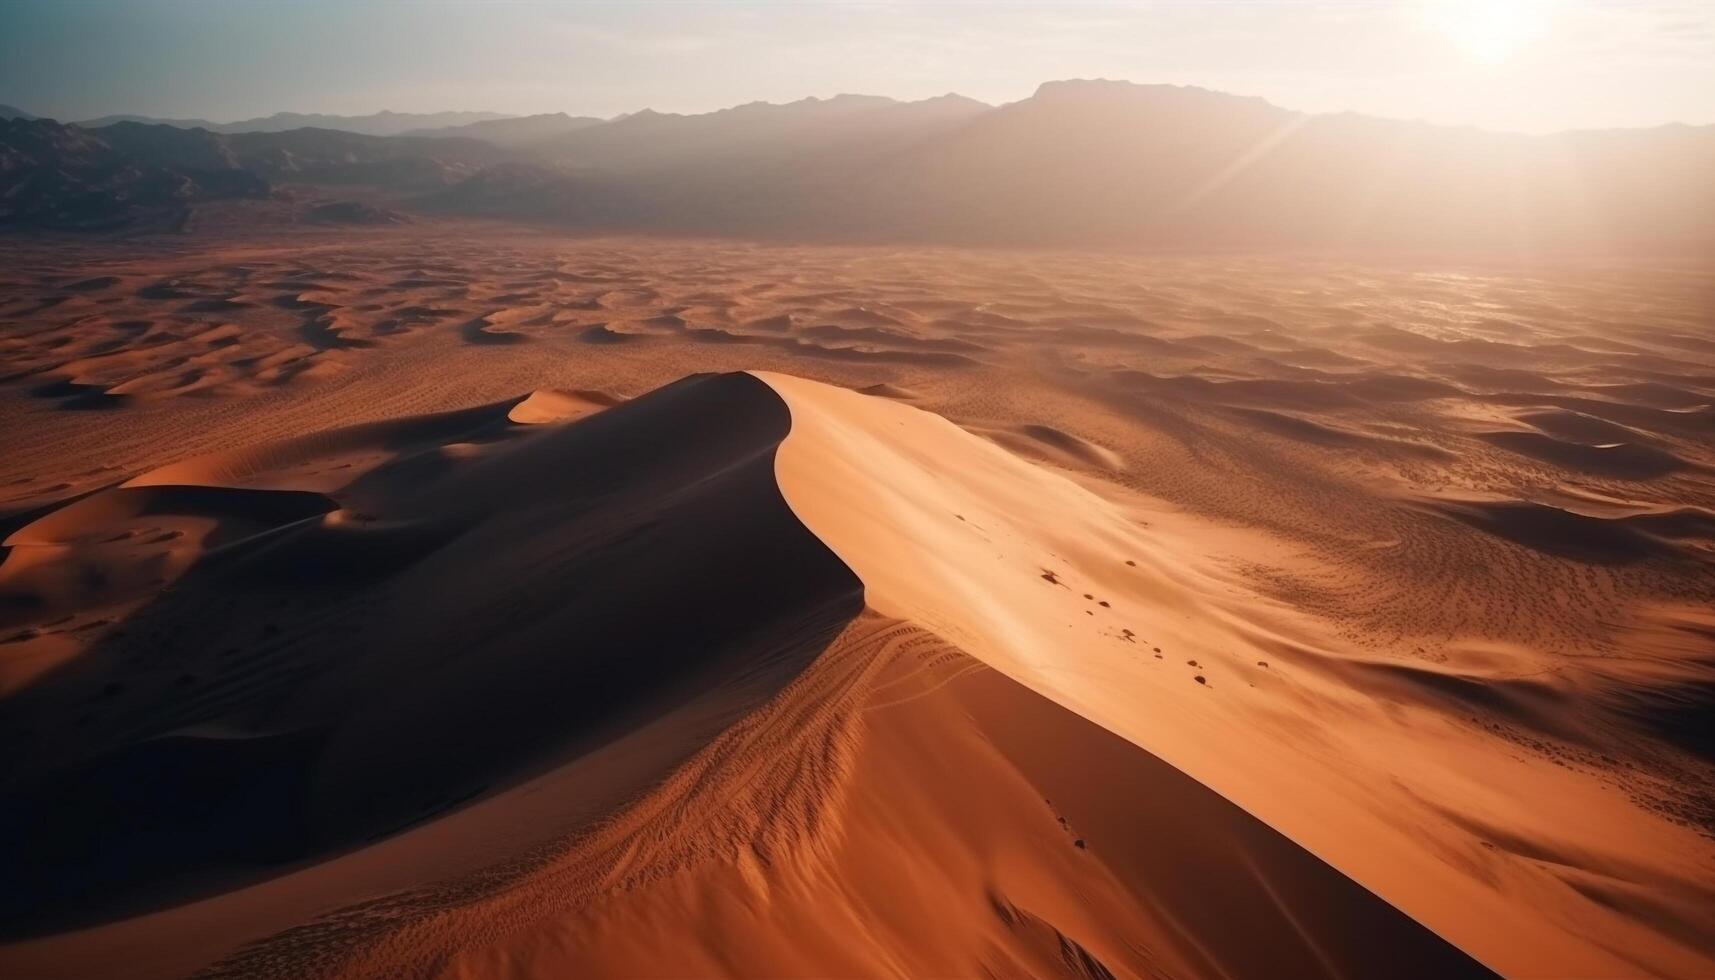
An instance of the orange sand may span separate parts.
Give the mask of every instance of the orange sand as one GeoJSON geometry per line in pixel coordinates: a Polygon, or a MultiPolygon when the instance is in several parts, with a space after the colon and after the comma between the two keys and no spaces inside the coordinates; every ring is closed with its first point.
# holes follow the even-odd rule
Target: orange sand
{"type": "Polygon", "coordinates": [[[0,446],[8,462],[0,558],[0,733],[21,750],[0,774],[9,887],[0,968],[14,976],[906,974],[1227,975],[1706,975],[1715,965],[1708,703],[1712,683],[1715,355],[1694,333],[1709,279],[1689,269],[1404,270],[1308,260],[1138,257],[559,240],[474,227],[442,239],[433,226],[290,242],[7,245],[0,446]]]}

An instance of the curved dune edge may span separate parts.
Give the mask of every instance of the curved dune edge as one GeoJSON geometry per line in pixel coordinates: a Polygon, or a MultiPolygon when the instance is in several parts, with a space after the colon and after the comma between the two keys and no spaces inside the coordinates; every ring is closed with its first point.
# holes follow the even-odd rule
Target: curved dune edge
{"type": "MultiPolygon", "coordinates": [[[[187,569],[149,622],[197,632],[200,617],[309,561],[317,579],[416,521],[458,524],[395,564],[343,569],[332,585],[413,604],[415,613],[367,621],[366,631],[421,618],[401,635],[310,661],[292,621],[266,669],[313,665],[334,682],[330,735],[271,728],[179,716],[166,738],[95,737],[46,774],[74,772],[91,790],[56,789],[50,812],[84,816],[66,834],[107,835],[96,801],[126,769],[167,762],[214,780],[307,758],[315,796],[292,801],[333,837],[302,843],[316,859],[271,873],[241,863],[205,898],[99,866],[84,869],[135,902],[166,902],[159,911],[0,947],[0,960],[31,976],[303,976],[688,973],[1141,975],[1376,974],[1407,950],[1413,975],[1441,978],[1482,972],[1463,955],[1279,834],[1133,745],[1051,703],[917,627],[865,613],[830,644],[824,634],[850,613],[838,583],[857,580],[791,513],[777,487],[773,455],[790,431],[786,404],[754,377],[688,379],[585,425],[553,425],[590,400],[553,394],[453,413],[347,429],[178,463],[35,521],[19,535],[24,546],[79,546],[143,515],[183,513],[214,525],[206,538],[186,541],[187,569]],[[692,689],[672,699],[610,686],[640,700],[632,722],[576,740],[530,721],[556,715],[574,723],[596,706],[555,678],[585,653],[532,656],[523,631],[552,616],[555,636],[652,629],[651,623],[531,605],[521,576],[559,536],[602,529],[604,499],[640,501],[647,535],[637,548],[598,547],[605,606],[666,614],[635,586],[659,588],[682,606],[714,582],[670,571],[688,560],[748,587],[719,597],[725,608],[759,605],[735,621],[745,649],[711,676],[692,660],[652,659],[653,671],[684,672],[692,689]],[[353,803],[404,790],[458,795],[471,778],[503,782],[499,791],[343,848],[378,825],[353,803]],[[494,598],[507,615],[507,641],[460,659],[433,648],[437,632],[467,629],[494,598]],[[519,756],[548,751],[549,771],[506,787],[519,756]],[[731,557],[747,551],[793,576],[769,585],[731,557]],[[366,688],[341,661],[373,662],[385,685],[366,688]],[[378,512],[366,519],[343,507],[316,524],[305,518],[357,499],[378,512]],[[198,550],[222,534],[241,537],[229,558],[198,550]],[[410,676],[388,671],[389,648],[410,650],[410,676]],[[320,485],[325,493],[249,487],[320,485]]],[[[48,715],[76,676],[51,676],[31,693],[48,715]]],[[[159,786],[130,804],[159,807],[177,791],[159,786]]],[[[172,714],[193,691],[144,706],[172,714]]],[[[240,834],[257,826],[216,821],[206,829],[240,834]]],[[[705,645],[732,641],[703,623],[705,645]]],[[[673,617],[704,621],[710,614],[681,608],[673,617]]],[[[583,580],[576,563],[554,580],[583,580]]]]}
{"type": "Polygon", "coordinates": [[[508,421],[515,400],[458,413],[381,423],[188,461],[60,507],[14,533],[0,563],[0,591],[14,616],[23,598],[72,615],[122,614],[123,624],[0,700],[0,733],[28,748],[0,771],[0,859],[10,886],[0,900],[0,964],[19,963],[17,976],[182,975],[242,942],[365,897],[470,873],[601,819],[789,683],[861,609],[861,584],[787,509],[774,481],[772,455],[790,424],[783,403],[754,377],[696,376],[572,424],[508,421]]]}
{"type": "MultiPolygon", "coordinates": [[[[494,791],[306,868],[149,915],[0,948],[0,961],[32,976],[95,976],[122,960],[127,976],[175,975],[219,959],[213,975],[495,974],[527,965],[544,973],[958,973],[1389,974],[1400,957],[1433,977],[1475,968],[1415,921],[1507,973],[1694,973],[1705,960],[1673,935],[1678,906],[1659,902],[1653,929],[1615,880],[1694,904],[1671,886],[1699,874],[1678,828],[1638,824],[1608,791],[1458,737],[1436,714],[1377,705],[1359,670],[1308,644],[1314,631],[1287,610],[1244,597],[1169,514],[1132,514],[927,412],[799,379],[762,374],[694,378],[566,425],[584,407],[558,393],[320,437],[193,461],[133,481],[124,500],[179,499],[196,480],[267,485],[218,495],[251,519],[268,493],[328,492],[349,507],[208,571],[380,552],[364,573],[392,583],[391,618],[424,644],[492,597],[507,629],[553,624],[544,635],[576,636],[618,596],[639,602],[638,618],[600,621],[614,635],[679,617],[675,600],[718,585],[725,608],[752,609],[770,634],[722,663],[735,680],[698,679],[687,699],[649,700],[631,725],[494,791]],[[597,558],[542,576],[540,559],[570,544],[601,500],[619,503],[597,558]],[[861,584],[871,610],[828,641],[854,610],[839,586],[781,599],[809,573],[861,584]],[[1482,795],[1447,760],[1475,758],[1508,788],[1482,795]],[[376,449],[342,490],[325,462],[376,449]],[[574,617],[551,620],[567,593],[606,597],[574,617]],[[1565,813],[1518,812],[1530,793],[1571,801],[1565,813]],[[1556,867],[1608,901],[1570,900],[1556,867]],[[794,553],[775,588],[748,582],[794,553]]],[[[385,697],[347,732],[333,790],[362,786],[368,762],[410,759],[434,782],[436,752],[466,740],[474,690],[526,720],[567,715],[533,669],[560,671],[562,650],[539,665],[476,665],[385,697]]],[[[176,589],[182,609],[201,610],[211,582],[194,567],[176,589]]],[[[193,734],[239,754],[270,742],[221,729],[193,734]]],[[[104,520],[137,508],[83,508],[104,520]]]]}
{"type": "Polygon", "coordinates": [[[496,887],[426,889],[392,898],[383,917],[355,907],[236,953],[207,976],[294,976],[303,970],[302,949],[320,949],[341,975],[548,976],[1012,976],[1405,976],[1435,978],[1487,975],[1478,965],[1277,833],[1137,747],[1048,701],[916,627],[866,612],[775,700],[737,723],[655,789],[594,832],[496,887]]]}
{"type": "Polygon", "coordinates": [[[1715,968],[1715,948],[1694,938],[1709,916],[1709,892],[1698,883],[1710,851],[1693,831],[1650,815],[1597,778],[1521,758],[1510,744],[1427,712],[1397,710],[1386,695],[1331,676],[1316,632],[1276,602],[1234,594],[1230,574],[1202,558],[1196,531],[1170,514],[1133,515],[1057,474],[1033,466],[938,417],[901,404],[778,374],[760,373],[790,406],[793,427],[776,457],[779,485],[793,511],[863,580],[871,609],[924,627],[1048,698],[1135,743],[1233,801],[1483,962],[1508,975],[1697,975],[1715,968]],[[1627,892],[1650,892],[1647,901],[1614,900],[1627,892]]]}

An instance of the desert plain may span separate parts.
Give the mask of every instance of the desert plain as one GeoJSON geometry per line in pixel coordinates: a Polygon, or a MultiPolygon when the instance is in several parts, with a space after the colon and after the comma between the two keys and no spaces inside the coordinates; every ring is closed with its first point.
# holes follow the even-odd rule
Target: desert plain
{"type": "Polygon", "coordinates": [[[1715,963],[1715,272],[1705,263],[969,248],[585,236],[433,216],[395,227],[0,238],[0,745],[0,863],[8,868],[0,973],[22,977],[504,975],[1709,976],[1715,963]]]}

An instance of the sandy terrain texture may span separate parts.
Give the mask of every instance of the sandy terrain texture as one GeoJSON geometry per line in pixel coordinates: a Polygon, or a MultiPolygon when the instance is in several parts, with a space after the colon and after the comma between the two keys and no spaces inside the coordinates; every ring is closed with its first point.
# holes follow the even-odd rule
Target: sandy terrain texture
{"type": "Polygon", "coordinates": [[[0,973],[33,977],[508,975],[1705,976],[1715,965],[1715,271],[1688,264],[1522,264],[747,244],[559,237],[473,222],[134,239],[0,238],[0,739],[0,973]]]}

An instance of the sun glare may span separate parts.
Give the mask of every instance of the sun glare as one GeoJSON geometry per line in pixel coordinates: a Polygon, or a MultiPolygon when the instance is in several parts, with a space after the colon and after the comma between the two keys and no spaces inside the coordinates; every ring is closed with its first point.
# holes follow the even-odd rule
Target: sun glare
{"type": "Polygon", "coordinates": [[[1485,65],[1497,65],[1507,60],[1544,29],[1547,19],[1546,3],[1541,0],[1444,0],[1434,9],[1434,18],[1439,28],[1467,58],[1485,65]]]}

